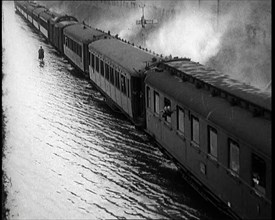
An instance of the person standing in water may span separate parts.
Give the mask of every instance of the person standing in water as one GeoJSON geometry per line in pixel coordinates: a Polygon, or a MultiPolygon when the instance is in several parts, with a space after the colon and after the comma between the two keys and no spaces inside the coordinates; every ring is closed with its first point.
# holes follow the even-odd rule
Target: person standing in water
{"type": "Polygon", "coordinates": [[[43,46],[41,46],[38,52],[39,58],[39,60],[43,61],[44,57],[44,51],[42,47],[43,46]]]}

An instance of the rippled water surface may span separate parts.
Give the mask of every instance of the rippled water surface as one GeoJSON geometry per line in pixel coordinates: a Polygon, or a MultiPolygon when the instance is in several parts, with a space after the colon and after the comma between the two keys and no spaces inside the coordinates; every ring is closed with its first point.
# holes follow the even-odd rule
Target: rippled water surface
{"type": "Polygon", "coordinates": [[[3,170],[7,176],[6,189],[8,194],[6,205],[9,210],[9,219],[113,219],[117,218],[136,219],[224,219],[225,217],[212,206],[204,200],[185,182],[180,173],[170,160],[165,157],[144,132],[135,130],[134,126],[123,117],[112,112],[104,102],[102,96],[92,87],[91,83],[74,70],[65,58],[57,54],[55,49],[46,42],[24,19],[14,12],[13,3],[4,1],[3,6],[2,27],[3,57],[2,92],[3,126],[5,134],[4,141],[4,147],[3,170]],[[45,67],[40,67],[37,58],[37,51],[41,44],[45,51],[45,67]]]}

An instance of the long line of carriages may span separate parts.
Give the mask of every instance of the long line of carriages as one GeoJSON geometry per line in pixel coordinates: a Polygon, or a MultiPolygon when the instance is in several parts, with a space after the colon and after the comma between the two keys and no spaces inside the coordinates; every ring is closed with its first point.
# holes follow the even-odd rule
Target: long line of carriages
{"type": "Polygon", "coordinates": [[[141,127],[157,141],[161,147],[165,150],[195,183],[225,210],[236,218],[253,219],[271,219],[272,184],[271,151],[271,97],[256,90],[250,86],[242,84],[200,64],[185,58],[176,58],[167,60],[156,54],[143,48],[139,48],[128,42],[117,37],[79,22],[72,16],[52,12],[45,7],[32,2],[22,1],[15,1],[15,9],[24,17],[52,43],[60,53],[65,55],[101,92],[106,98],[107,102],[122,111],[137,127],[141,127]]]}

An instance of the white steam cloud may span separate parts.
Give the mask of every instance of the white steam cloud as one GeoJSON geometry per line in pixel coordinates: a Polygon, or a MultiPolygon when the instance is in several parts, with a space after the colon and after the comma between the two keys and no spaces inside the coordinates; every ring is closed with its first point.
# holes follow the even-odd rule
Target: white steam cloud
{"type": "Polygon", "coordinates": [[[129,41],[147,48],[158,53],[168,56],[188,57],[195,61],[206,65],[243,82],[254,86],[270,93],[271,91],[271,0],[262,1],[258,0],[250,1],[226,1],[220,0],[218,23],[217,27],[217,1],[195,1],[166,1],[136,1],[135,3],[119,1],[114,2],[94,1],[67,1],[43,2],[48,6],[50,5],[54,11],[75,15],[81,21],[83,20],[90,25],[101,29],[107,32],[110,30],[112,35],[116,35],[129,41]],[[157,19],[159,24],[147,25],[143,30],[140,25],[136,25],[136,20],[140,20],[142,10],[139,6],[145,5],[145,19],[157,19]]]}
{"type": "MultiPolygon", "coordinates": [[[[175,16],[162,24],[159,29],[150,34],[146,42],[146,47],[151,48],[155,51],[162,54],[166,56],[171,54],[172,56],[189,57],[196,61],[204,63],[211,57],[217,54],[220,46],[221,40],[223,33],[222,29],[218,30],[216,24],[215,15],[209,11],[197,10],[197,11],[186,8],[184,10],[177,12],[175,16]]],[[[223,26],[226,26],[227,21],[223,17],[223,26]]]]}

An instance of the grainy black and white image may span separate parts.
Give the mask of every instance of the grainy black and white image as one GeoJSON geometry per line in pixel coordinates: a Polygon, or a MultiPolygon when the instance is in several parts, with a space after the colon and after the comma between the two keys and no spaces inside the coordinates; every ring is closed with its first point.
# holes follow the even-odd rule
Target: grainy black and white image
{"type": "Polygon", "coordinates": [[[49,1],[16,1],[2,1],[2,187],[2,218],[10,220],[33,219],[92,219],[186,219],[190,220],[243,219],[271,219],[272,193],[271,138],[272,90],[271,63],[271,0],[183,0],[49,1]]]}

